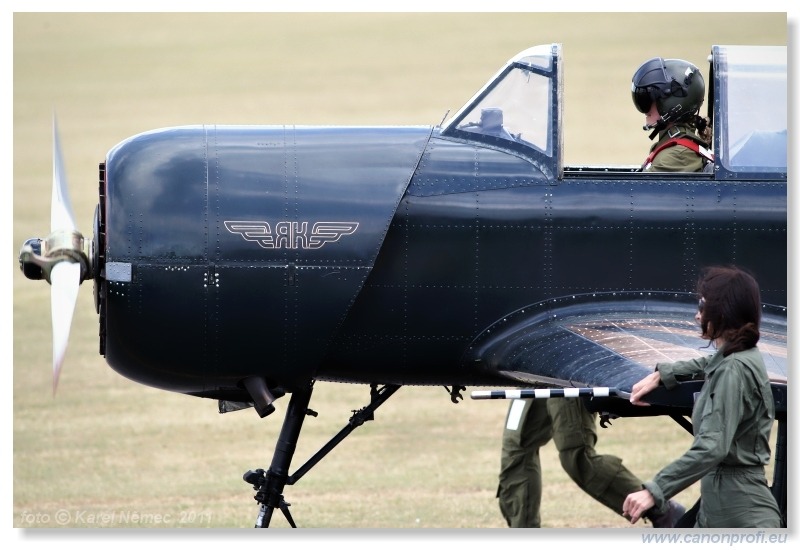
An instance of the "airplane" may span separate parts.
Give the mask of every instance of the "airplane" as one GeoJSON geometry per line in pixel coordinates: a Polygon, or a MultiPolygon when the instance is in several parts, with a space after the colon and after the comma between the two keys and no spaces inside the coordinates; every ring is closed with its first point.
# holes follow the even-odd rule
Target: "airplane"
{"type": "Polygon", "coordinates": [[[283,396],[290,396],[270,467],[244,473],[259,505],[255,527],[268,527],[277,508],[296,527],[283,494],[403,386],[444,386],[452,403],[461,401],[468,386],[510,389],[473,391],[472,398],[580,398],[606,422],[615,417],[669,415],[691,433],[692,396],[702,381],[684,381],[676,391],[656,390],[648,397],[651,407],[634,407],[627,400],[633,384],[651,372],[656,362],[710,354],[694,323],[696,277],[705,264],[735,264],[753,271],[762,289],[763,315],[760,348],[771,376],[779,432],[772,489],[786,518],[787,364],[787,95],[786,46],[712,46],[709,60],[707,114],[713,124],[714,161],[702,173],[644,173],[639,166],[565,166],[563,160],[563,45],[555,43],[531,47],[512,57],[459,111],[436,126],[243,126],[203,125],[162,128],[135,135],[111,148],[99,166],[98,198],[91,239],[84,238],[72,215],[55,118],[51,234],[25,241],[18,257],[24,276],[51,284],[53,327],[53,392],[60,377],[79,285],[91,280],[99,323],[100,352],[113,370],[136,382],[164,390],[217,401],[220,413],[253,408],[261,419],[272,414],[283,396]],[[369,385],[369,403],[355,412],[346,426],[293,474],[289,469],[316,382],[345,382],[369,385]]]}

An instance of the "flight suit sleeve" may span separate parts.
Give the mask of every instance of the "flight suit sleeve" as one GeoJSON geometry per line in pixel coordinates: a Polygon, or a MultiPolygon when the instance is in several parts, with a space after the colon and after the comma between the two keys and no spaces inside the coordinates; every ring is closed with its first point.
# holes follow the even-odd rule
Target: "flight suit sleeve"
{"type": "Polygon", "coordinates": [[[710,359],[708,356],[695,359],[670,363],[657,363],[656,369],[660,374],[661,381],[667,389],[674,389],[678,384],[677,377],[696,379],[702,379],[704,375],[704,369],[710,359]]]}
{"type": "Polygon", "coordinates": [[[662,508],[667,500],[703,477],[719,465],[730,452],[731,446],[743,413],[741,385],[743,381],[741,376],[734,368],[719,368],[706,383],[697,404],[702,408],[698,415],[692,415],[695,422],[695,437],[691,447],[684,455],[664,468],[651,480],[642,485],[653,494],[656,508],[662,508]]]}

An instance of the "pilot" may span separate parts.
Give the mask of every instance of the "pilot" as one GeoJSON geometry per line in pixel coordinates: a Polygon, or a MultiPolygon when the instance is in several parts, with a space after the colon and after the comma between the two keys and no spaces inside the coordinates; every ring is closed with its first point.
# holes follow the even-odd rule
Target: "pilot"
{"type": "Polygon", "coordinates": [[[704,100],[705,92],[704,78],[696,66],[684,60],[656,57],[644,62],[633,75],[631,87],[632,98],[637,110],[646,115],[644,130],[651,130],[650,139],[659,138],[651,147],[650,153],[642,166],[642,171],[692,172],[702,171],[709,163],[713,168],[713,156],[709,150],[711,130],[707,119],[698,115],[704,100]]]}
{"type": "MultiPolygon", "coordinates": [[[[501,465],[497,495],[501,512],[509,527],[541,527],[540,509],[542,490],[541,467],[538,449],[552,439],[558,451],[561,465],[573,481],[585,492],[617,514],[622,514],[623,504],[629,492],[641,490],[643,482],[624,466],[621,459],[612,455],[599,455],[595,449],[597,438],[596,425],[597,413],[590,412],[579,398],[552,398],[548,399],[522,399],[511,401],[502,440],[501,465]]],[[[670,499],[662,509],[652,509],[645,515],[657,529],[674,527],[685,511],[684,506],[670,499]]]]}

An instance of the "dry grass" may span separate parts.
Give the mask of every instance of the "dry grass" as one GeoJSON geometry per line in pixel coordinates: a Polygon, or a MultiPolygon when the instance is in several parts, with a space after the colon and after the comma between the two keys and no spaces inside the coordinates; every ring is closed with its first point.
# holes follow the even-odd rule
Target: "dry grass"
{"type": "MultiPolygon", "coordinates": [[[[630,76],[640,61],[655,55],[689,58],[703,68],[712,43],[787,43],[787,25],[783,14],[658,14],[658,29],[678,29],[673,33],[653,32],[655,14],[235,14],[19,14],[14,15],[14,184],[13,249],[49,228],[49,190],[51,183],[51,114],[57,110],[77,219],[88,234],[96,199],[97,165],[111,146],[132,134],[162,126],[201,123],[270,124],[435,124],[466,101],[510,56],[533,44],[563,42],[566,72],[566,162],[574,164],[638,164],[649,145],[627,91],[630,76]]],[[[261,421],[252,410],[218,416],[216,403],[162,392],[127,381],[108,368],[97,352],[97,322],[89,285],[81,291],[65,370],[56,399],[50,393],[49,288],[24,280],[13,261],[13,526],[18,527],[59,527],[57,512],[65,511],[64,527],[250,527],[257,513],[252,490],[239,477],[248,469],[268,466],[286,398],[275,416],[261,421]]],[[[299,525],[320,528],[503,528],[494,496],[505,402],[463,402],[454,406],[442,388],[402,388],[379,412],[296,485],[285,491],[299,525]]],[[[668,420],[620,420],[601,434],[600,449],[621,455],[633,471],[645,479],[686,448],[690,437],[668,420]]],[[[543,454],[546,490],[542,508],[546,528],[627,527],[623,520],[591,500],[565,477],[551,444],[543,454]]],[[[344,425],[351,410],[367,404],[368,387],[319,384],[311,404],[321,415],[307,422],[296,456],[295,467],[344,425]]],[[[697,497],[694,488],[678,497],[687,505],[697,497]]],[[[273,525],[286,526],[277,512],[273,525]]]]}

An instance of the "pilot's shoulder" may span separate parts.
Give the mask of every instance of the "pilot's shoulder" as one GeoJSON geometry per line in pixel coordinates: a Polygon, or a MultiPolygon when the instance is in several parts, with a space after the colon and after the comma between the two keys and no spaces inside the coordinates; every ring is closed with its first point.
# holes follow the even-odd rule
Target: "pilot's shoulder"
{"type": "Polygon", "coordinates": [[[649,170],[653,171],[680,172],[694,172],[701,171],[703,167],[702,159],[691,149],[678,145],[676,145],[662,150],[656,155],[649,170]]]}

